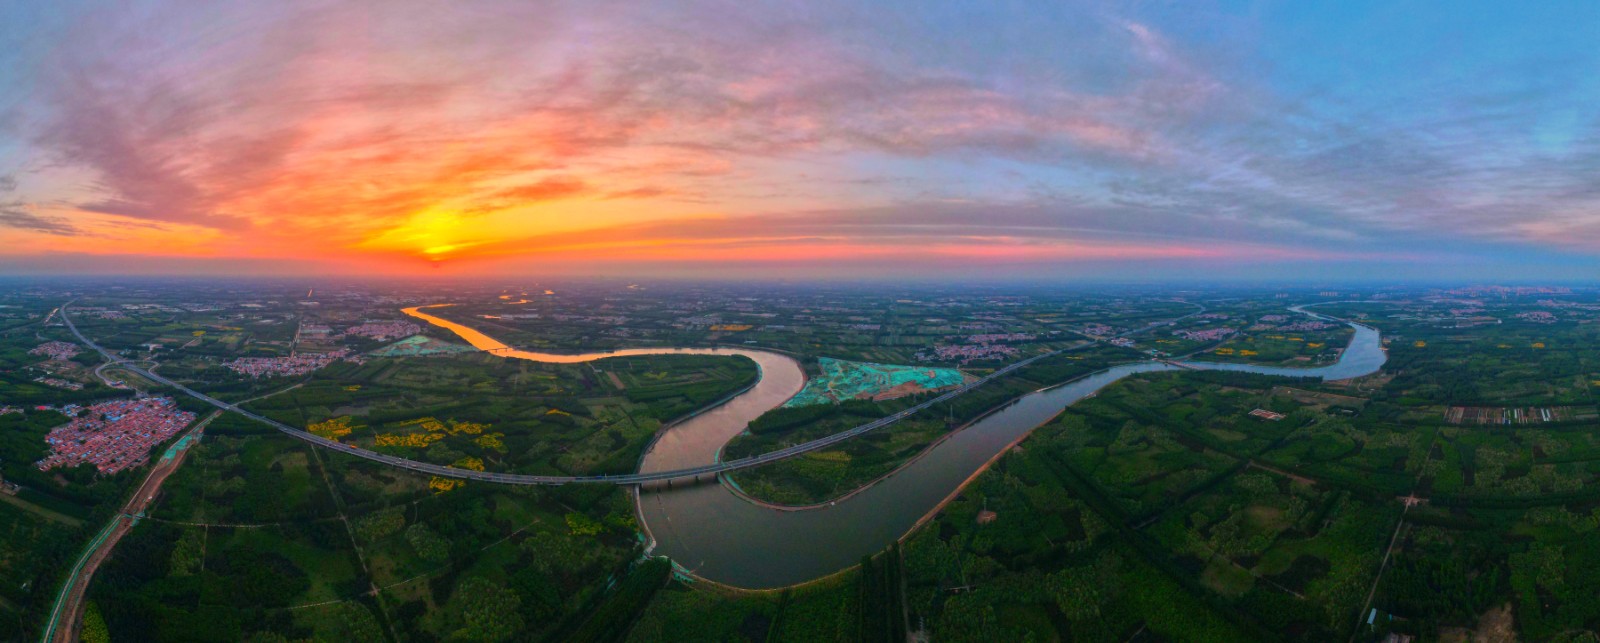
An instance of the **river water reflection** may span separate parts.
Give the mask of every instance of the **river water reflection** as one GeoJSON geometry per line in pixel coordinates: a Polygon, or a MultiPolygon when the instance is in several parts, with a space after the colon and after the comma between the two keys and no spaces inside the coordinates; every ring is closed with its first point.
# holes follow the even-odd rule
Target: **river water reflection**
{"type": "MultiPolygon", "coordinates": [[[[1178,369],[1156,361],[1119,365],[1060,386],[1028,394],[948,438],[890,478],[832,506],[806,511],[780,511],[743,500],[719,484],[677,484],[672,488],[650,487],[639,492],[641,519],[656,541],[655,553],[666,555],[691,572],[714,581],[747,588],[781,587],[818,578],[850,566],[896,541],[997,453],[1070,405],[1129,375],[1178,369]]],[[[755,360],[762,368],[761,382],[724,405],[683,422],[663,435],[645,456],[640,471],[670,470],[713,463],[721,447],[756,417],[793,396],[804,385],[804,375],[793,358],[764,351],[741,349],[644,349],[568,355],[506,350],[504,345],[475,330],[410,308],[405,313],[454,331],[475,346],[507,357],[573,363],[615,356],[676,353],[741,355],[755,360]]],[[[1375,372],[1386,360],[1378,330],[1352,323],[1355,333],[1337,363],[1317,368],[1293,368],[1185,362],[1188,367],[1343,380],[1375,372]]]]}

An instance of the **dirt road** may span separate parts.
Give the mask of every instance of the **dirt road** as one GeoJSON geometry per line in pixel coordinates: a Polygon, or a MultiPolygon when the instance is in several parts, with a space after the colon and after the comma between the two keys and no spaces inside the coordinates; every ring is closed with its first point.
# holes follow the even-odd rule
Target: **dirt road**
{"type": "Polygon", "coordinates": [[[57,599],[50,621],[41,640],[47,643],[75,643],[79,638],[85,593],[96,570],[110,555],[115,546],[128,532],[151,503],[164,482],[181,464],[190,446],[199,440],[206,425],[220,415],[221,411],[215,411],[199,422],[181,437],[154,463],[148,476],[122,510],[90,543],[78,561],[57,599]]]}

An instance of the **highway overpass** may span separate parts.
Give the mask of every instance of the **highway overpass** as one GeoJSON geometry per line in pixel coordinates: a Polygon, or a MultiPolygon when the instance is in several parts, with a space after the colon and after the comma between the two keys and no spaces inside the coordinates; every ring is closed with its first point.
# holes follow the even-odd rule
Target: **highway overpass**
{"type": "MultiPolygon", "coordinates": [[[[895,414],[822,438],[759,455],[697,467],[658,472],[583,476],[551,476],[478,471],[416,461],[363,449],[318,436],[198,392],[145,369],[106,350],[83,335],[72,322],[68,311],[71,301],[60,308],[63,321],[80,342],[96,351],[111,363],[224,410],[234,412],[270,426],[289,436],[323,448],[395,467],[443,477],[518,485],[560,485],[578,483],[599,483],[627,485],[697,478],[780,461],[831,446],[894,423],[928,408],[947,401],[1044,358],[1060,354],[1062,350],[1052,351],[1007,365],[984,377],[956,388],[895,414]]],[[[1153,324],[1124,334],[1130,335],[1158,326],[1153,324]]]]}

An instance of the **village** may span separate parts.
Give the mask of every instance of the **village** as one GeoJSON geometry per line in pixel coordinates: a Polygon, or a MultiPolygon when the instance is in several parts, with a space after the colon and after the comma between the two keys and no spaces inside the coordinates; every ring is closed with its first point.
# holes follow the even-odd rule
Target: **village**
{"type": "Polygon", "coordinates": [[[60,341],[50,341],[40,345],[29,351],[29,355],[44,356],[51,360],[68,360],[76,356],[79,352],[77,345],[60,341]]]}
{"type": "Polygon", "coordinates": [[[278,357],[245,357],[226,362],[224,366],[240,374],[254,378],[296,376],[308,374],[340,359],[360,360],[351,354],[348,349],[340,349],[332,352],[316,354],[302,354],[278,357]]]}
{"type": "Polygon", "coordinates": [[[39,470],[75,467],[85,463],[94,465],[101,474],[114,474],[125,469],[143,465],[148,459],[153,447],[173,437],[195,420],[195,413],[179,410],[174,401],[167,396],[102,402],[80,410],[71,421],[50,431],[46,438],[52,453],[37,463],[39,470]]]}

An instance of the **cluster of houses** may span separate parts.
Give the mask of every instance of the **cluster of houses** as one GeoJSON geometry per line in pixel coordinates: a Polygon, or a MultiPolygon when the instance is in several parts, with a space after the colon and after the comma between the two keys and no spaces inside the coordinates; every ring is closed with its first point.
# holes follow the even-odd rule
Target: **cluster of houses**
{"type": "Polygon", "coordinates": [[[1017,349],[1011,346],[1000,344],[965,344],[961,345],[934,345],[932,353],[924,351],[916,353],[916,358],[921,361],[955,362],[965,364],[970,361],[1016,357],[1020,353],[1017,349]]]}
{"type": "Polygon", "coordinates": [[[1276,329],[1281,331],[1296,332],[1303,332],[1323,330],[1334,328],[1339,324],[1321,321],[1309,320],[1280,326],[1276,329]]]}
{"type": "Polygon", "coordinates": [[[368,322],[346,329],[345,334],[369,338],[379,341],[389,341],[411,336],[422,331],[418,325],[410,322],[398,321],[385,321],[381,322],[368,322]]]}
{"type": "Polygon", "coordinates": [[[987,344],[1007,342],[1014,342],[1031,341],[1036,339],[1036,335],[1029,333],[990,333],[988,334],[981,334],[971,335],[966,338],[966,342],[977,344],[987,344]]]}
{"type": "Polygon", "coordinates": [[[304,375],[312,372],[340,359],[352,359],[347,348],[331,352],[316,354],[300,354],[289,356],[265,358],[252,357],[240,358],[224,363],[224,366],[238,373],[254,378],[304,375]]]}
{"type": "Polygon", "coordinates": [[[1099,323],[1090,323],[1083,327],[1083,332],[1088,335],[1100,337],[1116,334],[1117,330],[1115,327],[1099,323]]]}
{"type": "Polygon", "coordinates": [[[1557,319],[1555,315],[1546,311],[1532,311],[1515,314],[1517,318],[1526,321],[1535,323],[1548,324],[1556,323],[1557,319]]]}
{"type": "Polygon", "coordinates": [[[51,341],[40,345],[29,351],[29,355],[40,356],[45,356],[52,360],[68,360],[80,353],[76,344],[58,341],[51,341]]]}
{"type": "Polygon", "coordinates": [[[1207,342],[1218,341],[1232,336],[1238,332],[1232,328],[1213,328],[1215,329],[1195,330],[1184,330],[1176,331],[1172,334],[1193,341],[1207,342]]]}
{"type": "Polygon", "coordinates": [[[171,397],[117,400],[99,403],[83,409],[68,423],[51,430],[45,438],[51,449],[50,455],[36,463],[40,470],[62,467],[71,468],[86,463],[94,465],[101,473],[110,474],[147,462],[152,447],[176,435],[195,420],[196,414],[178,409],[171,397]]]}
{"type": "Polygon", "coordinates": [[[61,389],[76,391],[84,389],[83,384],[54,377],[44,376],[39,376],[32,381],[61,389]]]}

